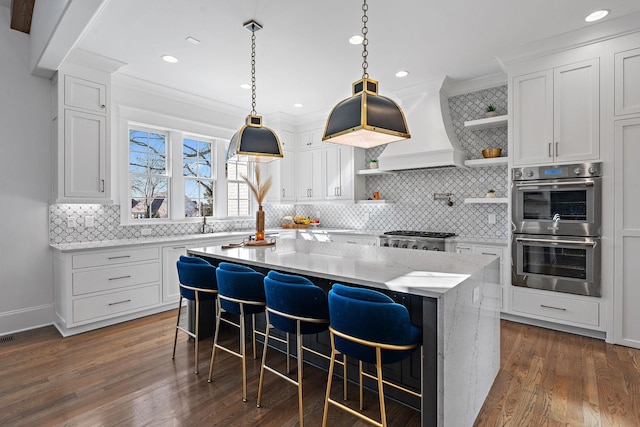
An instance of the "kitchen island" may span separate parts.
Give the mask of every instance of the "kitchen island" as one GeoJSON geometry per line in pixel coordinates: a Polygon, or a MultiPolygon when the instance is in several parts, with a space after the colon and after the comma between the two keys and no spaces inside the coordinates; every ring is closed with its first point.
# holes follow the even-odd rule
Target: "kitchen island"
{"type": "Polygon", "coordinates": [[[500,334],[499,313],[500,307],[499,260],[493,256],[418,251],[406,249],[307,241],[296,239],[280,239],[275,246],[222,249],[221,245],[189,249],[188,254],[205,258],[215,265],[223,261],[238,263],[254,267],[262,271],[272,269],[287,273],[303,275],[330,284],[336,282],[375,289],[387,293],[399,302],[419,300],[418,307],[410,308],[413,321],[421,321],[423,330],[423,356],[416,352],[421,368],[422,399],[420,405],[422,426],[471,426],[500,368],[500,334]],[[420,320],[414,318],[416,312],[421,314],[420,320]]]}

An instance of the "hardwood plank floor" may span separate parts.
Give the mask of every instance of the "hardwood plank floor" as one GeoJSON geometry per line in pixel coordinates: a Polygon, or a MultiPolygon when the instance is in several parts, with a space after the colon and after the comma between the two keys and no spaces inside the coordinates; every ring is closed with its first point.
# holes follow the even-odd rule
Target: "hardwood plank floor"
{"type": "MultiPolygon", "coordinates": [[[[242,402],[240,360],[223,352],[217,352],[213,383],[206,382],[211,347],[210,340],[201,341],[199,376],[193,373],[193,345],[180,333],[175,362],[171,356],[176,311],[172,311],[63,339],[52,326],[15,335],[13,340],[0,343],[0,426],[173,426],[196,425],[232,426],[294,426],[298,424],[296,388],[267,372],[264,388],[263,408],[255,407],[260,361],[251,359],[248,368],[249,402],[242,402]]],[[[503,321],[502,326],[502,368],[476,421],[475,426],[640,426],[640,350],[610,345],[594,339],[503,321]]],[[[327,373],[312,367],[305,367],[305,422],[309,427],[321,424],[327,373]]],[[[388,400],[388,418],[391,426],[419,426],[419,413],[388,400]]],[[[336,409],[330,409],[330,426],[366,425],[353,417],[336,409]]],[[[377,416],[377,396],[367,391],[364,401],[370,415],[377,416]]],[[[222,335],[227,344],[234,343],[235,331],[223,328],[222,335]]],[[[350,385],[350,402],[357,405],[357,387],[350,385]]],[[[269,361],[277,360],[284,366],[284,356],[270,352],[269,361]]],[[[340,396],[340,381],[334,381],[333,397],[340,396]]]]}

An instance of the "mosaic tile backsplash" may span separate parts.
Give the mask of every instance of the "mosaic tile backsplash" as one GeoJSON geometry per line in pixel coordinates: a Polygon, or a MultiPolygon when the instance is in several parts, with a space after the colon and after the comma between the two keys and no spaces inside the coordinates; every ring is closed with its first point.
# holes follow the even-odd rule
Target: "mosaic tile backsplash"
{"type": "MultiPolygon", "coordinates": [[[[482,168],[441,168],[404,171],[394,175],[369,176],[365,179],[367,192],[379,191],[381,198],[394,203],[377,205],[359,204],[265,205],[266,228],[278,227],[282,216],[299,215],[320,217],[323,227],[368,230],[382,230],[403,229],[453,232],[462,236],[473,236],[507,240],[508,213],[506,204],[463,204],[464,198],[484,197],[488,189],[494,189],[497,197],[507,197],[507,165],[482,168]],[[434,200],[433,193],[452,193],[453,206],[448,206],[445,200],[434,200]],[[489,224],[488,219],[490,214],[496,215],[496,224],[489,224]]],[[[126,225],[120,225],[120,205],[91,205],[59,204],[49,206],[50,243],[67,243],[134,238],[140,237],[142,228],[151,229],[152,236],[170,236],[200,233],[201,223],[126,225]],[[84,216],[94,216],[95,227],[84,227],[84,216]],[[78,228],[67,228],[68,217],[78,218],[78,228]]],[[[464,122],[483,117],[486,105],[493,104],[499,116],[507,113],[507,86],[505,85],[449,98],[449,105],[452,122],[461,145],[471,159],[481,158],[481,149],[491,147],[502,148],[503,156],[507,156],[507,127],[470,131],[464,128],[464,122]]],[[[242,229],[251,230],[255,223],[251,219],[208,221],[207,231],[218,232],[242,229]]],[[[367,150],[366,158],[376,158],[384,150],[383,146],[367,150]]]]}

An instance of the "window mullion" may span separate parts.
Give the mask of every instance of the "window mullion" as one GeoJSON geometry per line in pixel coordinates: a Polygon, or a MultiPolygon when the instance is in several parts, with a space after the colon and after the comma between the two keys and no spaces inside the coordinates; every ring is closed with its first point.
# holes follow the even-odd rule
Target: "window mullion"
{"type": "Polygon", "coordinates": [[[177,131],[171,131],[169,134],[169,152],[171,153],[169,161],[170,163],[168,168],[170,188],[170,203],[171,207],[170,211],[171,219],[185,219],[184,204],[185,197],[184,188],[183,165],[183,146],[184,133],[177,131]]]}

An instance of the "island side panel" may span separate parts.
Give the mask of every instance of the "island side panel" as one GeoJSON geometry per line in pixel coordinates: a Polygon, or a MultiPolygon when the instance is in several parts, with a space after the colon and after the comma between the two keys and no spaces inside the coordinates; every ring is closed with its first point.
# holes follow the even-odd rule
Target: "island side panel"
{"type": "Polygon", "coordinates": [[[431,426],[442,425],[439,421],[441,420],[439,406],[440,402],[439,383],[438,362],[440,349],[438,335],[439,331],[438,322],[438,310],[439,300],[435,298],[422,297],[423,307],[422,306],[423,317],[422,325],[423,329],[422,387],[422,398],[421,421],[421,426],[431,426]]]}
{"type": "Polygon", "coordinates": [[[438,425],[450,427],[467,427],[472,425],[487,396],[500,367],[500,320],[501,294],[499,282],[499,261],[496,260],[448,292],[439,300],[438,315],[438,345],[441,350],[438,354],[438,425]]]}

